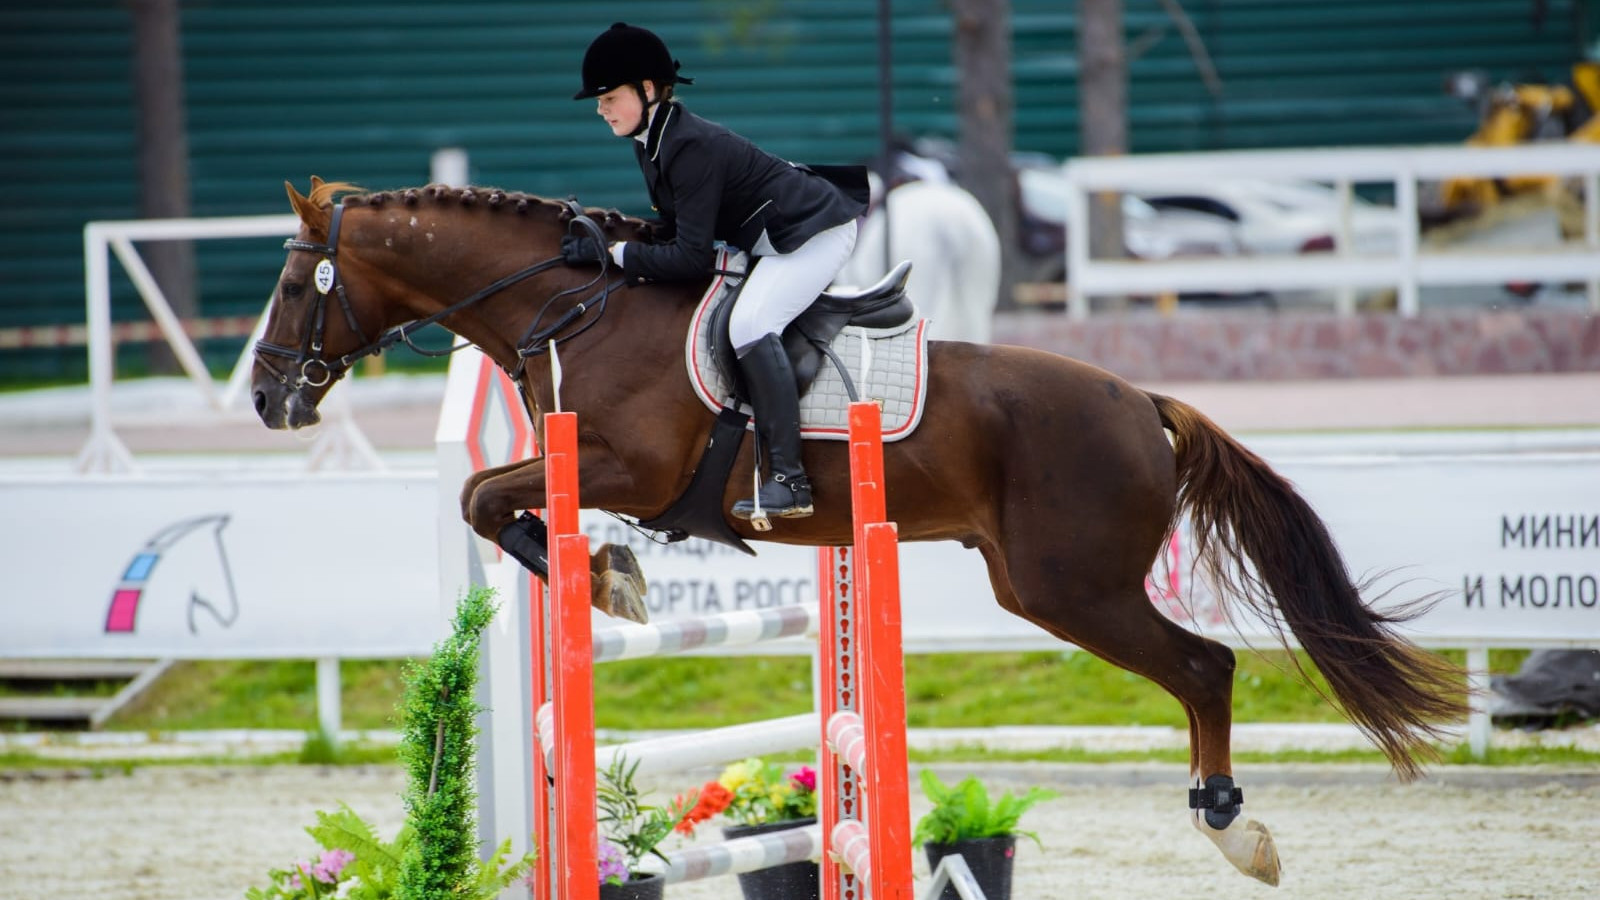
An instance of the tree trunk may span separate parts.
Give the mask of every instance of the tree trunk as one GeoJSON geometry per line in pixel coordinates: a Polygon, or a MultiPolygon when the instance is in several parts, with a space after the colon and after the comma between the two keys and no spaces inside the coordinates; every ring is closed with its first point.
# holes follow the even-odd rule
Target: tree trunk
{"type": "MultiPolygon", "coordinates": [[[[1127,71],[1123,37],[1123,0],[1078,0],[1079,97],[1080,127],[1079,153],[1085,156],[1123,155],[1128,151],[1127,132],[1127,71]]],[[[1123,229],[1119,195],[1110,191],[1095,194],[1091,201],[1090,252],[1094,258],[1119,258],[1124,256],[1123,229]]],[[[1069,227],[1080,227],[1082,223],[1069,223],[1069,227]]]]}
{"type": "MultiPolygon", "coordinates": [[[[144,218],[187,217],[190,213],[188,158],[179,11],[177,0],[128,0],[133,13],[136,99],[139,113],[140,216],[144,218]]],[[[195,288],[196,267],[193,244],[189,241],[154,241],[140,247],[141,255],[178,318],[193,318],[198,312],[195,288]]],[[[152,372],[178,372],[174,357],[164,342],[150,345],[149,361],[152,372]]]]}
{"type": "Polygon", "coordinates": [[[1013,97],[1010,68],[1011,9],[1009,0],[952,0],[955,62],[959,87],[961,181],[989,213],[1000,238],[1002,265],[999,302],[1000,308],[1011,308],[1019,250],[1017,239],[1017,186],[1009,161],[1013,127],[1013,97]]]}

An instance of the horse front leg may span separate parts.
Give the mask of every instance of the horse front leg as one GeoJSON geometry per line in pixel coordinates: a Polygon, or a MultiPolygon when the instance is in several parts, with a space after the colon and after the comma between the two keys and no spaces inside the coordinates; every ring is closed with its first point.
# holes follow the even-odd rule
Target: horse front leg
{"type": "MultiPolygon", "coordinates": [[[[544,522],[527,511],[545,506],[545,475],[543,459],[531,459],[474,473],[464,483],[460,501],[464,519],[477,534],[493,542],[540,578],[548,579],[549,538],[544,522]]],[[[645,599],[647,585],[635,556],[626,545],[604,544],[591,555],[591,605],[608,615],[641,623],[649,621],[645,599]]],[[[594,475],[603,476],[604,465],[580,458],[580,468],[586,483],[580,485],[580,497],[589,489],[590,470],[600,469],[594,475]]],[[[603,490],[607,486],[603,477],[593,487],[603,490]]]]}

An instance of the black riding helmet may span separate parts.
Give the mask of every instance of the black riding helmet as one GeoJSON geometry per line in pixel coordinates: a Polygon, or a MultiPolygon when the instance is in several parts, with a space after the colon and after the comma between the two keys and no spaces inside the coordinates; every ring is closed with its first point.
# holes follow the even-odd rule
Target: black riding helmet
{"type": "Polygon", "coordinates": [[[638,85],[647,79],[662,87],[676,83],[693,84],[692,79],[678,75],[679,63],[674,59],[663,41],[652,31],[618,22],[594,39],[587,50],[582,65],[582,89],[573,96],[575,100],[597,97],[626,84],[638,85]]]}

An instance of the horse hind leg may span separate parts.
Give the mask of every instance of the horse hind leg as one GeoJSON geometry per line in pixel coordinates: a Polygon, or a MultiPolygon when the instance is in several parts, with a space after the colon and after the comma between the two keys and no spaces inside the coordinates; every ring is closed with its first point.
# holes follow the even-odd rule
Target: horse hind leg
{"type": "Polygon", "coordinates": [[[1232,686],[1235,664],[1233,652],[1223,645],[1190,632],[1158,613],[1140,584],[1119,589],[1063,589],[1048,584],[1016,585],[998,555],[985,547],[992,582],[1002,606],[1023,616],[1056,636],[1118,666],[1155,682],[1182,703],[1189,721],[1192,794],[1189,813],[1192,824],[1218,847],[1223,856],[1242,873],[1271,885],[1279,884],[1281,865],[1271,832],[1261,823],[1242,814],[1242,796],[1235,795],[1230,752],[1232,686]]]}
{"type": "MultiPolygon", "coordinates": [[[[1242,872],[1275,887],[1281,878],[1281,864],[1270,831],[1256,820],[1238,814],[1242,805],[1242,793],[1236,803],[1233,796],[1234,785],[1231,775],[1214,774],[1203,778],[1202,742],[1215,742],[1214,729],[1203,729],[1200,717],[1192,707],[1184,703],[1189,725],[1191,790],[1190,820],[1195,828],[1215,844],[1226,859],[1242,872]]],[[[1204,755],[1212,759],[1227,759],[1225,746],[1221,758],[1213,751],[1204,755]]]]}
{"type": "Polygon", "coordinates": [[[1134,591],[1127,605],[1139,613],[1121,617],[1124,629],[1109,628],[1091,637],[1077,636],[1080,645],[1106,660],[1152,680],[1181,702],[1189,721],[1191,786],[1188,811],[1191,824],[1214,844],[1228,862],[1244,874],[1275,887],[1281,879],[1281,864],[1271,832],[1260,822],[1243,814],[1243,794],[1233,784],[1231,756],[1231,710],[1235,657],[1226,646],[1188,631],[1162,616],[1149,601],[1142,588],[1134,591]]]}

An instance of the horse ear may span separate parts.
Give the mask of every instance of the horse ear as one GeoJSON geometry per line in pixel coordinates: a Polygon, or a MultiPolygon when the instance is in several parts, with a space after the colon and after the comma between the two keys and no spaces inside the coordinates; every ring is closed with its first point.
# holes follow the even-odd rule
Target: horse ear
{"type": "Polygon", "coordinates": [[[313,193],[315,193],[316,189],[320,187],[326,182],[317,175],[311,175],[311,185],[313,193]]]}
{"type": "MultiPolygon", "coordinates": [[[[307,197],[299,193],[291,182],[285,181],[285,187],[292,207],[303,223],[315,229],[326,228],[327,213],[315,204],[307,197]]],[[[313,192],[321,181],[313,176],[313,192]]]]}

